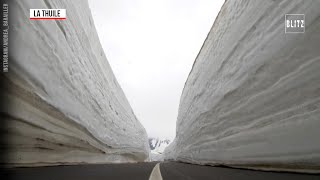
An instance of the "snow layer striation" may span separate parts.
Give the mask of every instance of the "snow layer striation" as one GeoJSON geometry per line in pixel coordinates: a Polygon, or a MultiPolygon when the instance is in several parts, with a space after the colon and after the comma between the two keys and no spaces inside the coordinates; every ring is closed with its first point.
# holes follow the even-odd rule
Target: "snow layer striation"
{"type": "Polygon", "coordinates": [[[19,166],[27,166],[80,163],[131,162],[148,160],[149,149],[146,131],[135,116],[127,100],[112,71],[101,46],[95,28],[87,0],[74,0],[70,1],[58,0],[29,0],[23,1],[15,0],[10,2],[10,20],[10,62],[9,73],[4,74],[1,79],[7,86],[2,88],[2,101],[9,104],[1,108],[1,116],[7,123],[5,130],[6,148],[10,149],[6,160],[12,165],[19,166]],[[63,8],[67,10],[67,19],[60,21],[49,20],[43,21],[29,20],[29,9],[39,9],[54,8],[63,8]]]}
{"type": "Polygon", "coordinates": [[[175,140],[165,151],[166,159],[170,159],[201,164],[218,164],[263,169],[286,170],[311,172],[320,170],[320,53],[320,1],[287,0],[277,1],[253,0],[228,0],[224,4],[197,57],[186,83],[181,97],[177,125],[177,132],[175,140]],[[305,33],[285,34],[285,14],[305,14],[305,33]]]}

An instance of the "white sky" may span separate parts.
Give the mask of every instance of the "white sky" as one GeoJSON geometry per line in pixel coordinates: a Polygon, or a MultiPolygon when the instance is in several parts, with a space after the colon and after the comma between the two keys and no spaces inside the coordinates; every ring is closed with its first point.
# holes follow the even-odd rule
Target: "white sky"
{"type": "Polygon", "coordinates": [[[172,140],[175,136],[176,120],[178,112],[179,102],[183,87],[195,59],[222,5],[225,0],[88,0],[101,43],[110,64],[116,77],[128,99],[136,115],[147,131],[149,137],[168,138],[172,140]]]}

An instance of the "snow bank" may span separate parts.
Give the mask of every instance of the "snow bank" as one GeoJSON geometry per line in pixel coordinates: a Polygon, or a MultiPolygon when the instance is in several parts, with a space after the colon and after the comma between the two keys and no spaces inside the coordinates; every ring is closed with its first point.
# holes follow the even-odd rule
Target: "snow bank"
{"type": "Polygon", "coordinates": [[[164,161],[164,155],[162,153],[150,152],[149,157],[150,161],[164,161]]]}
{"type": "Polygon", "coordinates": [[[2,91],[4,97],[2,101],[10,104],[2,109],[1,115],[8,123],[6,129],[5,139],[10,143],[6,144],[10,149],[9,160],[10,164],[18,166],[26,166],[81,163],[130,162],[143,161],[147,159],[149,154],[149,149],[146,131],[135,116],[109,65],[98,38],[87,1],[83,0],[66,1],[62,0],[29,0],[23,1],[15,0],[10,2],[10,63],[9,72],[0,78],[8,85],[2,91]],[[35,21],[29,20],[29,8],[43,9],[48,8],[67,8],[67,19],[62,21],[35,21]]]}
{"type": "Polygon", "coordinates": [[[228,0],[222,8],[197,58],[186,83],[181,98],[178,118],[176,139],[165,151],[166,159],[170,159],[202,164],[221,164],[263,169],[289,170],[298,171],[319,171],[320,167],[320,97],[320,10],[320,1],[287,0],[283,1],[248,0],[228,0]],[[293,34],[285,34],[285,16],[287,14],[305,14],[306,24],[305,33],[293,34]]]}
{"type": "Polygon", "coordinates": [[[170,140],[168,139],[153,138],[149,138],[149,142],[150,150],[151,150],[149,155],[150,159],[150,161],[163,161],[164,159],[163,153],[166,147],[170,144],[170,140]]]}

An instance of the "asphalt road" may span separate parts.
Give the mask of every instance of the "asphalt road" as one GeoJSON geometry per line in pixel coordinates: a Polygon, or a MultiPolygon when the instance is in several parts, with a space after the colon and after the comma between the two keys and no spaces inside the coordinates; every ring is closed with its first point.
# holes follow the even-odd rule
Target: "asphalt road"
{"type": "Polygon", "coordinates": [[[40,167],[26,168],[18,168],[8,169],[1,174],[6,177],[4,178],[1,177],[1,180],[7,179],[12,180],[148,180],[151,172],[153,168],[157,163],[154,162],[150,163],[141,163],[119,164],[97,164],[79,165],[57,166],[40,167]]]}
{"type": "Polygon", "coordinates": [[[160,164],[160,168],[163,180],[203,180],[320,180],[320,175],[300,174],[296,173],[278,172],[271,172],[251,170],[231,168],[225,167],[220,167],[204,166],[188,164],[183,163],[171,162],[167,163],[165,162],[160,164]]]}
{"type": "MultiPolygon", "coordinates": [[[[14,168],[3,171],[2,170],[1,179],[20,180],[148,180],[153,167],[158,163],[153,162],[151,163],[119,164],[87,165],[58,166],[48,167],[22,168],[14,168]]],[[[219,180],[295,180],[320,180],[320,175],[316,175],[292,173],[268,172],[221,167],[202,166],[173,162],[164,162],[160,164],[160,169],[163,180],[219,180]]]]}

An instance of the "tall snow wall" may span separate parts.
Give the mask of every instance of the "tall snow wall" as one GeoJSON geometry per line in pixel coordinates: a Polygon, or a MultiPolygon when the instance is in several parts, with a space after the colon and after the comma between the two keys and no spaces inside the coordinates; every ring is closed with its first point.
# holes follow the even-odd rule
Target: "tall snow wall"
{"type": "Polygon", "coordinates": [[[320,50],[320,1],[286,0],[279,1],[259,0],[227,0],[223,6],[197,57],[187,80],[181,97],[177,122],[176,139],[165,151],[166,159],[170,159],[198,164],[225,165],[249,168],[314,172],[320,170],[320,50]],[[305,33],[285,33],[285,14],[305,14],[305,33]]]}
{"type": "Polygon", "coordinates": [[[10,31],[9,37],[10,45],[9,72],[1,75],[2,86],[1,90],[2,102],[1,115],[2,123],[6,122],[6,126],[2,126],[1,131],[3,135],[1,148],[6,150],[6,155],[1,159],[9,165],[18,166],[33,166],[82,163],[130,162],[143,161],[147,160],[149,155],[149,149],[146,131],[135,116],[109,65],[98,38],[87,0],[14,0],[9,2],[10,17],[9,21],[10,31]],[[67,20],[29,20],[29,9],[48,9],[67,9],[67,20]]]}

